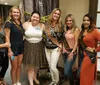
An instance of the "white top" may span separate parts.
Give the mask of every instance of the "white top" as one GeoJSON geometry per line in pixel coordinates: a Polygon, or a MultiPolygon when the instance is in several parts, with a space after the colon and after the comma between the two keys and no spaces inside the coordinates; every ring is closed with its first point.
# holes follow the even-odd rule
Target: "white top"
{"type": "Polygon", "coordinates": [[[27,41],[31,43],[39,43],[42,39],[42,31],[39,26],[33,26],[31,24],[25,32],[25,36],[27,41]]]}

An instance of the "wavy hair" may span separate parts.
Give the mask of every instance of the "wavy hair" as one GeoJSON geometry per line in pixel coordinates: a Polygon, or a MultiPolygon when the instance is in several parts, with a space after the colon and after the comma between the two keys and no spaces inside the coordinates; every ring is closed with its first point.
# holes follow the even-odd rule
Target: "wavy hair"
{"type": "Polygon", "coordinates": [[[11,16],[13,9],[18,9],[20,13],[19,22],[21,18],[21,12],[18,6],[14,6],[9,10],[9,14],[7,20],[8,21],[11,19],[13,19],[12,14],[11,16]]]}
{"type": "MultiPolygon", "coordinates": [[[[72,20],[72,32],[74,32],[77,27],[74,17],[72,14],[68,14],[65,18],[65,25],[66,23],[68,18],[71,18],[72,20]]],[[[64,30],[66,31],[70,28],[68,26],[65,26],[64,30]]]]}
{"type": "Polygon", "coordinates": [[[27,21],[31,22],[31,18],[34,13],[35,15],[35,13],[39,15],[40,20],[41,20],[41,16],[39,11],[36,10],[32,12],[30,16],[30,19],[27,21]]]}
{"type": "MultiPolygon", "coordinates": [[[[84,14],[83,21],[85,17],[88,17],[90,21],[90,25],[87,31],[88,32],[94,31],[92,30],[96,28],[96,27],[95,23],[91,15],[90,14],[86,14],[85,16],[84,14]]],[[[81,26],[83,32],[85,29],[85,28],[83,24],[81,26]]]]}
{"type": "Polygon", "coordinates": [[[56,10],[60,11],[60,15],[58,21],[57,22],[56,29],[57,31],[61,31],[62,30],[62,26],[61,15],[61,10],[58,8],[54,8],[49,16],[49,18],[47,22],[48,27],[46,28],[50,27],[53,21],[52,17],[55,11],[58,11],[56,10]]]}

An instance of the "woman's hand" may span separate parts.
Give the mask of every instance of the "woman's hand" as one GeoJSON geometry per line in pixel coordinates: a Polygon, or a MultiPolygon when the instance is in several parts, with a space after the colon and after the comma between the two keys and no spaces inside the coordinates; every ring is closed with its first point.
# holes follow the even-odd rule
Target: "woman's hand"
{"type": "Polygon", "coordinates": [[[63,47],[62,53],[67,53],[67,50],[64,48],[63,47]]]}
{"type": "Polygon", "coordinates": [[[65,53],[70,54],[70,51],[66,50],[63,46],[63,52],[61,53],[65,53]]]}
{"type": "Polygon", "coordinates": [[[60,42],[58,46],[58,51],[62,51],[63,47],[62,49],[62,44],[60,42]]]}
{"type": "Polygon", "coordinates": [[[73,58],[73,54],[74,56],[73,52],[70,52],[69,56],[68,54],[68,59],[70,62],[73,58]]]}
{"type": "Polygon", "coordinates": [[[91,52],[94,52],[95,50],[95,48],[88,47],[85,49],[91,52]]]}
{"type": "Polygon", "coordinates": [[[48,29],[44,32],[46,32],[46,34],[48,37],[52,35],[51,34],[50,29],[48,29]]]}
{"type": "Polygon", "coordinates": [[[11,48],[9,48],[8,51],[8,56],[10,59],[12,55],[13,57],[13,51],[12,53],[11,48]]]}
{"type": "Polygon", "coordinates": [[[9,48],[11,45],[9,42],[6,42],[5,45],[5,47],[9,48]]]}

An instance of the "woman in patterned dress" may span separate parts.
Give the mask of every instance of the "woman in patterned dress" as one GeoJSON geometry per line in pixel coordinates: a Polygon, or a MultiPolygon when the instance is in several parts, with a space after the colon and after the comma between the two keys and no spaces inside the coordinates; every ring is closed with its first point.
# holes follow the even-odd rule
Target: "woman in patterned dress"
{"type": "Polygon", "coordinates": [[[24,54],[23,63],[27,71],[29,81],[30,85],[33,85],[33,81],[35,81],[36,84],[40,84],[39,80],[37,78],[37,74],[38,70],[41,65],[41,58],[46,55],[44,55],[43,45],[42,38],[43,30],[45,27],[45,25],[41,23],[40,22],[40,13],[37,11],[33,11],[35,12],[32,12],[30,21],[25,22],[23,25],[25,31],[25,35],[24,50],[24,54]]]}

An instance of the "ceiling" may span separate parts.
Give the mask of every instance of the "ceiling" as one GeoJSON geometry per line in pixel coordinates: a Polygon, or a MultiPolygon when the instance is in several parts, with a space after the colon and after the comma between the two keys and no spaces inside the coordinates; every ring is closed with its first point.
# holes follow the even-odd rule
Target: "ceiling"
{"type": "Polygon", "coordinates": [[[21,0],[0,0],[0,4],[6,5],[19,5],[20,1],[21,0]],[[6,3],[7,3],[8,4],[6,4],[6,3]]]}

